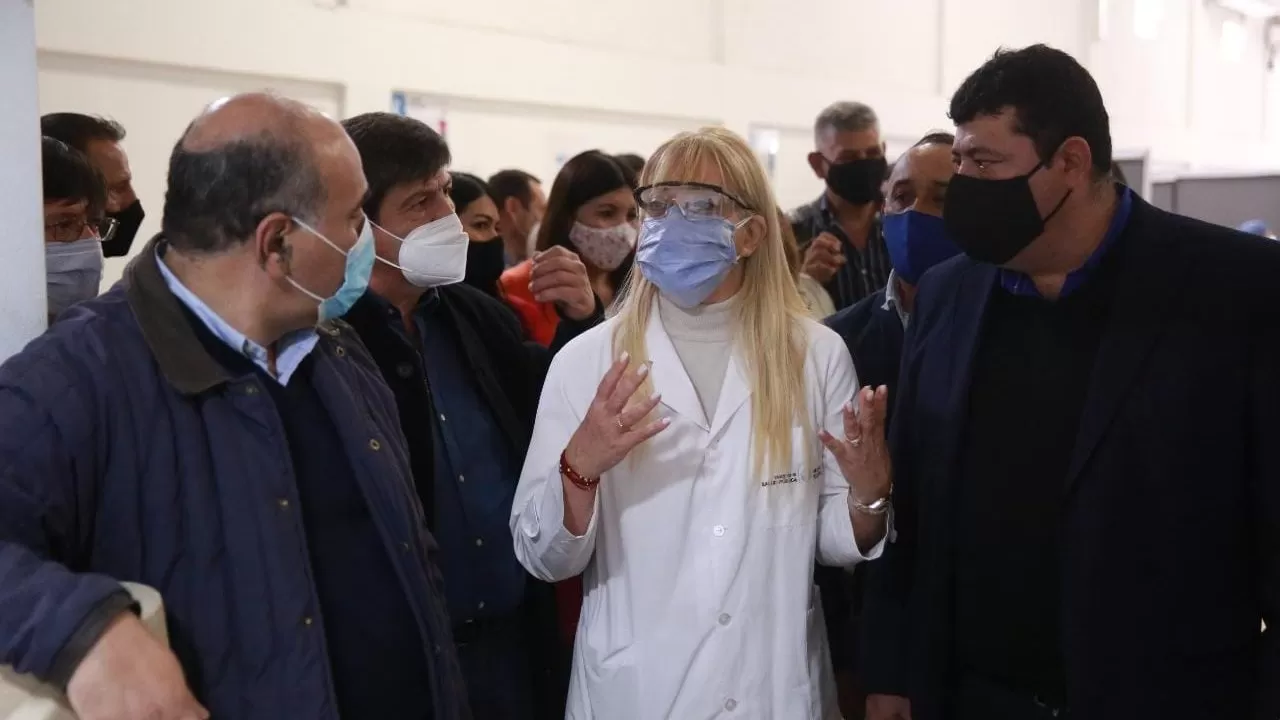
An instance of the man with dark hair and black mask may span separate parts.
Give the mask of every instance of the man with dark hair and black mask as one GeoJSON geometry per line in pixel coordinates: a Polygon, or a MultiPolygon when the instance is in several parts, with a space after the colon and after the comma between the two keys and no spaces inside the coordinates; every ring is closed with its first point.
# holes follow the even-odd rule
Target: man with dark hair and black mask
{"type": "MultiPolygon", "coordinates": [[[[1038,45],[999,52],[961,84],[949,106],[957,131],[943,217],[949,235],[966,255],[944,262],[922,277],[906,338],[891,431],[896,538],[881,561],[884,584],[868,594],[868,690],[908,696],[913,720],[1036,720],[1065,717],[1096,720],[1280,718],[1280,441],[1280,245],[1159,210],[1113,179],[1109,119],[1098,87],[1086,69],[1066,53],[1038,45]]],[[[906,717],[901,707],[873,719],[906,717]]]]}
{"type": "Polygon", "coordinates": [[[143,221],[145,213],[132,185],[132,176],[128,158],[121,144],[127,134],[123,126],[114,120],[77,113],[50,113],[41,118],[42,135],[57,139],[84,154],[92,165],[102,174],[106,187],[105,219],[110,220],[115,227],[109,237],[105,229],[100,232],[104,257],[122,257],[127,255],[143,221]]]}
{"type": "Polygon", "coordinates": [[[824,285],[838,311],[884,288],[892,267],[878,218],[881,199],[880,188],[887,175],[887,163],[877,115],[868,105],[854,102],[837,102],[821,112],[815,123],[815,150],[809,154],[808,161],[815,174],[826,183],[826,190],[818,200],[792,211],[791,220],[796,239],[804,255],[802,271],[824,285]]]}

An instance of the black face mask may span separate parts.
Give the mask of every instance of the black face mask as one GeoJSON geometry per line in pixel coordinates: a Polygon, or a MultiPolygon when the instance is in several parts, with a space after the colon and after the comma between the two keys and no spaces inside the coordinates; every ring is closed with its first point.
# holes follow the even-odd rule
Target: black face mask
{"type": "Polygon", "coordinates": [[[1029,183],[1030,178],[1045,166],[1041,165],[1026,175],[1002,180],[983,179],[957,174],[953,176],[948,187],[944,207],[944,220],[950,237],[965,254],[977,261],[1001,266],[1013,259],[1043,233],[1046,225],[1061,209],[1071,194],[1070,189],[1047,216],[1041,216],[1029,183]]]}
{"type": "Polygon", "coordinates": [[[467,248],[467,261],[464,282],[492,296],[497,296],[497,282],[505,267],[505,248],[500,236],[488,242],[469,242],[467,248]]]}
{"type": "Polygon", "coordinates": [[[127,255],[144,219],[145,214],[140,200],[135,200],[131,205],[116,213],[107,214],[118,222],[118,226],[114,235],[111,240],[103,244],[104,256],[109,257],[121,257],[127,255]]]}
{"type": "Polygon", "coordinates": [[[882,157],[861,159],[840,163],[828,163],[826,182],[829,188],[840,198],[854,205],[863,205],[878,201],[880,197],[880,188],[885,178],[888,162],[882,157]]]}

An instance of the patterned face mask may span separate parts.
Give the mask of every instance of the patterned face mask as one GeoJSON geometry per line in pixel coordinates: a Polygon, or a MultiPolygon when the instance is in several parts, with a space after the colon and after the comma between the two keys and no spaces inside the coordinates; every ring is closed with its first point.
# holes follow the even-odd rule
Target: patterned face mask
{"type": "Polygon", "coordinates": [[[594,228],[575,221],[569,233],[569,238],[581,256],[594,267],[606,271],[612,271],[618,268],[634,249],[637,235],[636,229],[629,223],[625,222],[609,228],[594,228]]]}

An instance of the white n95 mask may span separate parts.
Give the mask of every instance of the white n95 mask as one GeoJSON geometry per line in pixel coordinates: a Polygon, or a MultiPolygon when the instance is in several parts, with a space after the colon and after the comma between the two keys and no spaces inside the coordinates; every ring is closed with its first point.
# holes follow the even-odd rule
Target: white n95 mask
{"type": "Polygon", "coordinates": [[[408,282],[418,287],[432,288],[461,282],[465,278],[469,239],[458,216],[453,213],[421,226],[401,238],[378,226],[384,232],[401,242],[397,263],[378,257],[380,262],[400,270],[408,282]]]}

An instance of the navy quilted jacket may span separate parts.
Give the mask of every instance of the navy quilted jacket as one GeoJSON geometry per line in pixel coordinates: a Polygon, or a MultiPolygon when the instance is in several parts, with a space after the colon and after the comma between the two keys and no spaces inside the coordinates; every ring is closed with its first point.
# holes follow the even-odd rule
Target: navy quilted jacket
{"type": "MultiPolygon", "coordinates": [[[[338,716],[286,438],[268,393],[255,376],[231,377],[205,352],[163,282],[150,247],[129,268],[123,281],[103,296],[72,310],[46,333],[0,367],[0,662],[49,680],[65,679],[65,651],[102,603],[121,592],[117,580],[136,581],[159,589],[165,601],[170,639],[195,694],[215,718],[336,720],[338,716]]],[[[323,327],[315,358],[315,385],[346,442],[346,450],[416,616],[417,628],[432,664],[431,682],[437,719],[469,718],[429,534],[413,491],[408,456],[393,399],[355,332],[342,324],[323,327]]]]}

